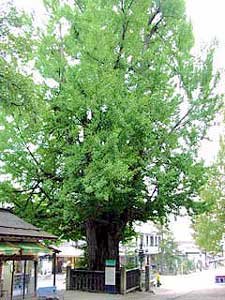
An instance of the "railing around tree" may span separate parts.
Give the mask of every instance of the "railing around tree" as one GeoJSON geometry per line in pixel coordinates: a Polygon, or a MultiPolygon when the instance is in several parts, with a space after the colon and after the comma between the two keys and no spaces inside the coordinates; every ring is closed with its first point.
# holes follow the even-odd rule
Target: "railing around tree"
{"type": "Polygon", "coordinates": [[[140,270],[137,268],[133,268],[135,269],[126,270],[126,290],[127,294],[129,292],[140,288],[140,270]]]}
{"type": "MultiPolygon", "coordinates": [[[[72,269],[68,266],[67,271],[66,290],[77,290],[93,292],[105,292],[105,272],[103,271],[93,271],[77,269],[72,269]]],[[[116,292],[120,294],[120,271],[119,271],[117,272],[116,273],[116,292]]]]}
{"type": "Polygon", "coordinates": [[[91,291],[95,292],[100,291],[104,291],[104,277],[105,279],[104,271],[95,271],[81,270],[71,269],[70,286],[70,290],[74,290],[91,291]]]}
{"type": "MultiPolygon", "coordinates": [[[[134,290],[139,290],[152,291],[152,288],[155,282],[153,276],[150,271],[150,267],[148,266],[145,267],[145,272],[142,271],[138,268],[131,269],[127,269],[123,266],[120,271],[116,271],[116,293],[125,294],[130,292],[134,290]],[[144,272],[145,276],[143,278],[144,272]]],[[[106,292],[105,283],[105,271],[91,271],[83,269],[71,269],[71,267],[67,267],[66,286],[66,290],[77,290],[93,292],[106,292]]]]}
{"type": "Polygon", "coordinates": [[[137,268],[125,270],[127,269],[123,266],[121,269],[121,287],[120,292],[121,294],[125,294],[137,289],[140,290],[141,286],[141,281],[140,270],[137,268]]]}

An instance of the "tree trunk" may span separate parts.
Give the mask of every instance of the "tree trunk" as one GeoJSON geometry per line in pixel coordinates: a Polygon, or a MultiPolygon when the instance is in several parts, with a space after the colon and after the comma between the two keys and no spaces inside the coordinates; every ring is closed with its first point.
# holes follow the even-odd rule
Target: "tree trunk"
{"type": "Polygon", "coordinates": [[[116,260],[116,264],[117,270],[119,267],[119,243],[121,239],[121,233],[120,235],[122,229],[121,225],[109,223],[109,222],[102,223],[98,223],[92,220],[88,220],[86,223],[86,232],[88,252],[88,266],[90,270],[104,270],[105,266],[105,261],[108,259],[112,259],[116,260]]]}

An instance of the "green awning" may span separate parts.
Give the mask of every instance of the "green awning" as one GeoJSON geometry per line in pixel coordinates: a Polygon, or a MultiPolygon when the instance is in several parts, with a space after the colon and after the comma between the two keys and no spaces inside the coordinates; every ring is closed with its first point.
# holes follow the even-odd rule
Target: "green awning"
{"type": "Polygon", "coordinates": [[[22,256],[23,255],[37,255],[41,253],[50,254],[52,251],[43,245],[38,243],[27,243],[23,242],[25,243],[14,243],[15,245],[21,249],[22,256]]]}
{"type": "Polygon", "coordinates": [[[25,243],[27,242],[21,243],[17,243],[11,242],[13,243],[5,242],[0,242],[0,255],[9,255],[7,256],[16,255],[37,255],[41,253],[50,254],[52,253],[52,250],[39,243],[25,243]]]}
{"type": "Polygon", "coordinates": [[[0,255],[16,255],[20,254],[20,249],[14,245],[10,243],[6,242],[2,242],[4,243],[0,243],[0,255]]]}

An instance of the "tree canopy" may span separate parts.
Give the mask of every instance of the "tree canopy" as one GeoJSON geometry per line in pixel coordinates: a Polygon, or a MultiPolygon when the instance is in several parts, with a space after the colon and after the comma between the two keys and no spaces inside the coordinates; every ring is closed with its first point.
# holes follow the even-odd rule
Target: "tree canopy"
{"type": "Polygon", "coordinates": [[[164,220],[171,213],[179,213],[180,208],[185,207],[190,213],[199,208],[198,192],[207,179],[204,166],[197,156],[198,148],[221,103],[221,98],[214,92],[219,76],[213,73],[213,47],[206,48],[201,58],[192,57],[191,52],[194,42],[191,24],[186,20],[184,0],[143,0],[141,5],[137,0],[106,1],[76,0],[73,5],[60,0],[45,0],[46,16],[46,26],[37,28],[33,19],[22,16],[18,25],[14,22],[4,24],[6,31],[1,46],[1,87],[1,106],[0,157],[2,164],[0,172],[5,178],[0,187],[1,201],[13,204],[17,212],[28,220],[63,237],[73,239],[86,235],[88,244],[89,268],[102,269],[105,257],[118,258],[118,242],[123,240],[127,226],[131,228],[134,221],[164,220]],[[24,50],[20,48],[24,38],[24,50]]]}
{"type": "Polygon", "coordinates": [[[225,233],[225,200],[224,181],[225,151],[225,147],[223,138],[221,138],[220,143],[220,149],[215,162],[211,171],[209,179],[206,185],[202,190],[201,194],[201,198],[205,201],[206,205],[206,209],[204,213],[200,215],[193,218],[193,222],[194,236],[196,242],[199,247],[205,251],[210,252],[216,254],[222,251],[222,247],[221,242],[225,233]]]}
{"type": "Polygon", "coordinates": [[[178,270],[179,265],[181,262],[181,254],[179,250],[178,243],[177,243],[173,234],[170,230],[165,228],[161,228],[162,239],[160,243],[160,252],[156,257],[156,262],[158,266],[158,268],[162,274],[176,274],[178,270]]]}

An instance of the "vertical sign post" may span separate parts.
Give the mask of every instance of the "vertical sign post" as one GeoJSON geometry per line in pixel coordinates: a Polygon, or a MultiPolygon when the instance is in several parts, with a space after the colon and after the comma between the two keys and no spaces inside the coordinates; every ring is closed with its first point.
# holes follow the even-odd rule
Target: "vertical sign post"
{"type": "Polygon", "coordinates": [[[116,293],[116,260],[108,259],[110,260],[106,260],[105,267],[105,291],[112,294],[116,293]]]}

